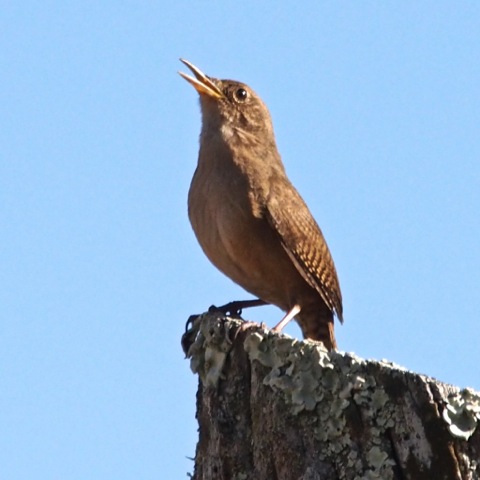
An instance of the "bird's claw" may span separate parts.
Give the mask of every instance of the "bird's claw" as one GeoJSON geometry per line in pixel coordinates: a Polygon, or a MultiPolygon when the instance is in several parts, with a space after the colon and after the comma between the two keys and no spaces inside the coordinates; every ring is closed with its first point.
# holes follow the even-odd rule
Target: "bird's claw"
{"type": "Polygon", "coordinates": [[[190,315],[187,320],[185,327],[185,331],[181,338],[181,342],[182,348],[186,356],[188,357],[188,352],[190,348],[195,341],[197,337],[199,330],[199,323],[196,321],[203,315],[190,315]]]}
{"type": "Polygon", "coordinates": [[[215,313],[219,312],[230,317],[238,319],[242,319],[241,315],[242,313],[242,309],[240,308],[236,308],[235,305],[236,302],[231,302],[222,306],[218,307],[214,305],[211,305],[208,310],[208,313],[215,313]]]}
{"type": "Polygon", "coordinates": [[[185,333],[186,333],[190,330],[190,326],[192,326],[192,328],[195,321],[200,315],[199,314],[195,314],[189,316],[185,325],[185,333]]]}

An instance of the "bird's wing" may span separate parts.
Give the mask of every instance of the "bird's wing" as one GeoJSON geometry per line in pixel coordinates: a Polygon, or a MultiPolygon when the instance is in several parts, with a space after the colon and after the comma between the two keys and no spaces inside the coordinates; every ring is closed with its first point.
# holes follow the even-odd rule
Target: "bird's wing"
{"type": "Polygon", "coordinates": [[[320,229],[302,198],[288,181],[281,186],[282,192],[272,192],[267,201],[266,214],[269,222],[279,235],[284,248],[297,269],[308,283],[319,292],[323,300],[333,313],[333,310],[342,323],[342,298],[335,267],[326,242],[320,229]],[[285,195],[287,189],[289,195],[285,195]]]}

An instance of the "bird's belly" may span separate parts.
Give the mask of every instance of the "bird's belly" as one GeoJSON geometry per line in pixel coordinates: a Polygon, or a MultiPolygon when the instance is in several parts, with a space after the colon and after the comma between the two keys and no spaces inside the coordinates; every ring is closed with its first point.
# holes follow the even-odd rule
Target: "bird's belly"
{"type": "Polygon", "coordinates": [[[193,181],[189,197],[189,215],[192,226],[200,245],[211,262],[228,277],[254,295],[285,310],[289,309],[296,301],[299,294],[311,289],[298,272],[282,246],[278,235],[265,218],[254,217],[247,195],[234,195],[217,184],[215,193],[204,186],[200,185],[201,196],[195,191],[199,186],[193,181]],[[195,197],[195,204],[191,201],[195,197]]]}

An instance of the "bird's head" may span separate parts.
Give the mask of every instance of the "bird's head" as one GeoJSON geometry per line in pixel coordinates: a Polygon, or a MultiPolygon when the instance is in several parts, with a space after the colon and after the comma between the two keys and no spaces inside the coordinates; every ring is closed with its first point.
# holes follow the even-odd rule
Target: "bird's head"
{"type": "Polygon", "coordinates": [[[267,107],[256,93],[248,86],[243,83],[232,80],[221,80],[207,76],[199,69],[188,61],[181,59],[184,64],[190,69],[194,77],[181,72],[178,73],[195,88],[200,95],[203,129],[210,129],[219,130],[223,136],[227,138],[236,134],[240,136],[260,139],[264,142],[269,139],[273,140],[273,130],[271,118],[267,107]]]}

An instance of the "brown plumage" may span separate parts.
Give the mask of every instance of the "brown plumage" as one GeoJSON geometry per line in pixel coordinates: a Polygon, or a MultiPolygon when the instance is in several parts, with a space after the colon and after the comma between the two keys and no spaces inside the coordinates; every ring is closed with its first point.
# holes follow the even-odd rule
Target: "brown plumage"
{"type": "Polygon", "coordinates": [[[199,92],[202,115],[202,125],[198,163],[190,188],[188,199],[188,212],[193,229],[204,252],[215,266],[243,288],[268,303],[276,305],[288,313],[278,326],[279,330],[294,316],[302,330],[304,337],[323,341],[328,349],[336,348],[333,318],[335,313],[342,322],[342,299],[336,271],[330,252],[320,229],[302,198],[288,179],[276,146],[270,114],[261,99],[245,84],[230,80],[220,80],[208,77],[191,63],[181,60],[193,73],[196,78],[180,73],[199,92]]]}

